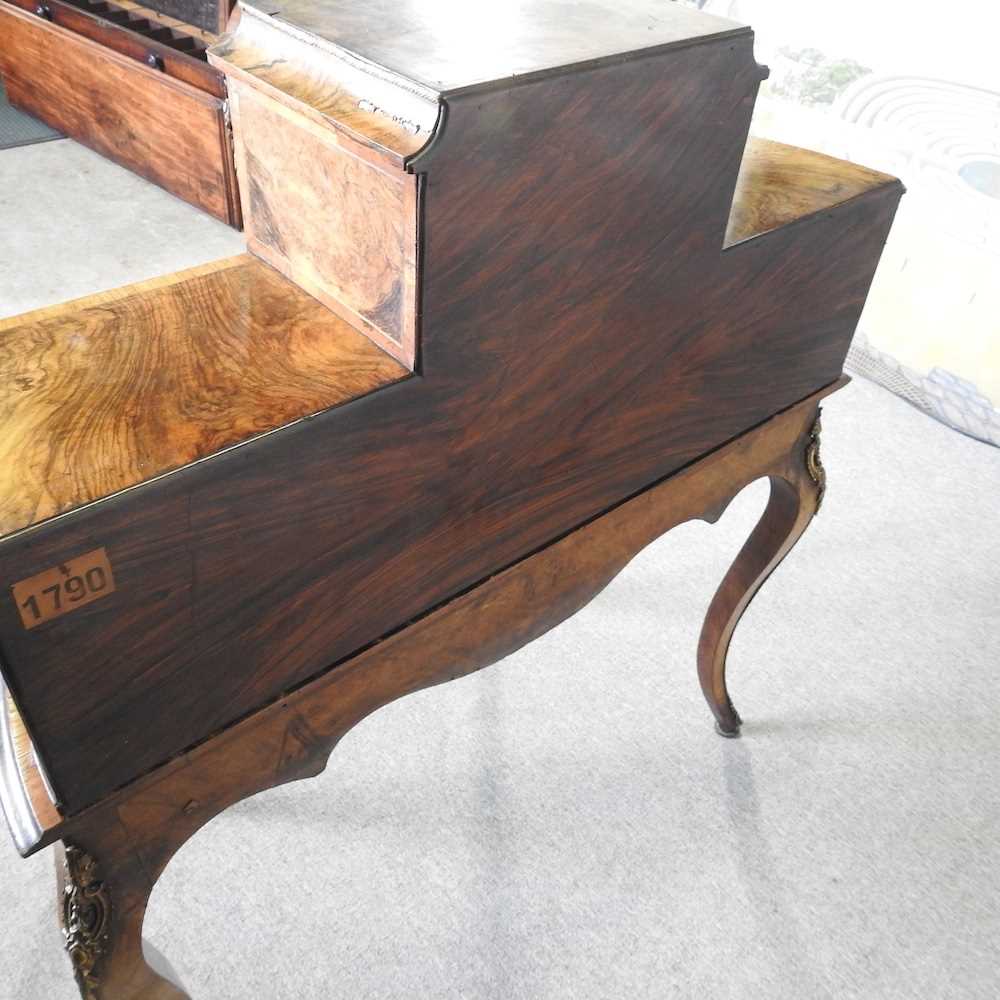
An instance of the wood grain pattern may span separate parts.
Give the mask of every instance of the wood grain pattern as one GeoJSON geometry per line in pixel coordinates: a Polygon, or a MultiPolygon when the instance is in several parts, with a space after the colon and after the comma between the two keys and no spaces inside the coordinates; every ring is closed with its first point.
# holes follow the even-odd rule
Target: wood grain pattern
{"type": "Polygon", "coordinates": [[[800,221],[722,250],[760,74],[748,34],[451,99],[436,140],[408,165],[422,174],[421,361],[418,376],[0,543],[0,583],[19,579],[102,544],[114,562],[118,590],[113,597],[26,633],[9,602],[0,602],[0,648],[10,686],[66,811],[77,812],[119,786],[603,512],[838,378],[901,190],[893,181],[800,221]],[[91,651],[87,673],[67,669],[79,648],[91,651]]]}
{"type": "Polygon", "coordinates": [[[356,398],[406,376],[405,369],[266,265],[245,255],[0,322],[0,520],[0,536],[16,532],[75,507],[128,488],[303,417],[356,398]]]}
{"type": "Polygon", "coordinates": [[[342,141],[349,151],[391,168],[402,169],[408,159],[427,146],[442,115],[438,94],[361,60],[252,7],[241,7],[239,21],[208,52],[209,61],[234,79],[256,89],[331,132],[328,141],[342,141]]]}
{"type": "Polygon", "coordinates": [[[715,521],[739,489],[760,476],[771,476],[800,491],[809,515],[816,504],[804,461],[808,430],[824,391],[723,448],[421,618],[356,657],[114,795],[90,811],[46,829],[31,851],[58,838],[91,856],[110,891],[113,919],[110,938],[99,967],[100,1000],[181,1000],[189,995],[151,969],[144,958],[142,927],[149,896],[170,859],[189,838],[227,807],[264,789],[319,774],[338,741],[360,720],[402,696],[485,668],[564,621],[598,594],[639,551],[674,525],[695,517],[715,521]]]}
{"type": "Polygon", "coordinates": [[[664,51],[670,47],[749,34],[749,28],[730,20],[672,3],[650,4],[649,0],[547,0],[540,2],[504,4],[488,0],[463,0],[460,11],[454,5],[413,0],[282,0],[278,18],[444,94],[455,94],[517,79],[523,82],[554,70],[598,64],[627,55],[664,51]]]}
{"type": "Polygon", "coordinates": [[[249,250],[259,255],[411,368],[414,361],[416,312],[416,177],[398,170],[386,171],[345,150],[331,133],[234,79],[230,84],[237,162],[249,250]]]}
{"type": "Polygon", "coordinates": [[[827,210],[873,191],[898,184],[894,178],[878,171],[812,151],[768,140],[750,137],[741,166],[726,235],[726,244],[731,245],[779,229],[796,221],[827,210]]]}
{"type": "Polygon", "coordinates": [[[1,6],[0,27],[5,42],[0,48],[0,70],[11,103],[227,223],[239,225],[239,209],[229,136],[220,99],[71,32],[9,6],[1,6]]]}
{"type": "MultiPolygon", "coordinates": [[[[221,98],[226,96],[222,75],[207,63],[204,46],[197,35],[168,26],[128,2],[93,1],[86,5],[83,0],[46,0],[46,19],[56,25],[96,42],[105,48],[148,65],[151,59],[157,60],[158,68],[167,75],[187,83],[200,90],[221,98]],[[131,19],[120,24],[108,19],[123,14],[131,19]]],[[[35,14],[39,6],[37,0],[0,0],[10,5],[35,14]]]]}

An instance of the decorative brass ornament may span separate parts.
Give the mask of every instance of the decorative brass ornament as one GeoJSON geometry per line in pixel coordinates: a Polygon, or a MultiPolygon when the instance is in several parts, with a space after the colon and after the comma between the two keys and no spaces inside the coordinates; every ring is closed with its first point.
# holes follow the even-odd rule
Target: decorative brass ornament
{"type": "Polygon", "coordinates": [[[822,504],[826,490],[826,472],[822,462],[820,453],[821,421],[820,415],[818,414],[810,432],[810,438],[805,457],[807,471],[817,488],[816,512],[818,513],[822,504]]]}
{"type": "Polygon", "coordinates": [[[98,1000],[98,977],[96,973],[105,952],[110,929],[111,911],[110,893],[104,883],[98,879],[98,865],[91,856],[71,845],[66,845],[64,861],[64,884],[62,904],[62,916],[64,944],[73,965],[76,978],[83,1000],[98,1000]]]}

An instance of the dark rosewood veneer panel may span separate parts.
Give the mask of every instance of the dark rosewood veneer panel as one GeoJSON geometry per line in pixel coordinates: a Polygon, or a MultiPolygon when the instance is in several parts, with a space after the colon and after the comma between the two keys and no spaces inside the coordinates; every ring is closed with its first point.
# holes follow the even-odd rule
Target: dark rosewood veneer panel
{"type": "Polygon", "coordinates": [[[727,226],[761,70],[753,58],[751,33],[730,31],[653,54],[450,95],[438,134],[408,168],[421,176],[420,310],[417,376],[0,543],[0,579],[19,579],[100,547],[107,550],[117,590],[79,610],[25,631],[11,602],[0,602],[0,648],[15,697],[64,806],[75,811],[441,603],[838,378],[899,194],[898,183],[877,181],[847,201],[757,236],[745,220],[740,241],[726,247],[727,226]]]}

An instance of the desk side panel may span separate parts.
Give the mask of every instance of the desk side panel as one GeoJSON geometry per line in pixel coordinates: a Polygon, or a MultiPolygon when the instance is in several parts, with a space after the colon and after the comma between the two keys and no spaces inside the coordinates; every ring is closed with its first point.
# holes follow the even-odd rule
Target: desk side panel
{"type": "Polygon", "coordinates": [[[747,39],[701,46],[450,102],[445,132],[423,158],[425,230],[421,375],[0,546],[0,582],[30,576],[71,555],[105,546],[116,568],[115,594],[27,633],[9,601],[0,601],[0,642],[22,709],[64,803],[73,812],[640,490],[838,378],[899,194],[890,187],[723,252],[723,241],[760,74],[747,39]]]}

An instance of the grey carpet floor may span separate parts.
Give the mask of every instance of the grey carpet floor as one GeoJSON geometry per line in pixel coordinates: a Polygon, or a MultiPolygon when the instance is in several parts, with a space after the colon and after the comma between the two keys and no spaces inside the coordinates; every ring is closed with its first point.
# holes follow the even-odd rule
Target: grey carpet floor
{"type": "Polygon", "coordinates": [[[0,80],[0,150],[15,147],[53,140],[62,137],[62,133],[50,128],[38,119],[15,108],[9,103],[2,80],[0,80]]]}
{"type": "Polygon", "coordinates": [[[77,143],[67,139],[0,151],[0,318],[244,252],[246,244],[241,234],[77,143]]]}
{"type": "MultiPolygon", "coordinates": [[[[718,525],[686,524],[648,548],[585,610],[529,647],[485,672],[402,700],[367,719],[343,740],[323,777],[267,793],[233,808],[204,829],[174,860],[154,894],[145,930],[199,1000],[423,1000],[604,1000],[608,998],[991,1000],[996,997],[1000,907],[1000,732],[999,727],[1000,451],[954,433],[872,384],[857,380],[825,406],[824,456],[831,482],[822,513],[749,610],[732,644],[729,676],[747,726],[739,742],[717,738],[697,687],[693,664],[698,628],[712,591],[765,503],[761,483],[742,493],[718,525]]],[[[0,845],[6,923],[0,949],[0,996],[7,1000],[68,1000],[76,994],[55,925],[49,853],[22,862],[7,842],[0,845]]],[[[30,298],[33,275],[24,271],[22,294],[30,298]]]]}

